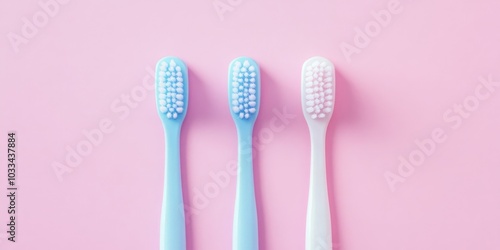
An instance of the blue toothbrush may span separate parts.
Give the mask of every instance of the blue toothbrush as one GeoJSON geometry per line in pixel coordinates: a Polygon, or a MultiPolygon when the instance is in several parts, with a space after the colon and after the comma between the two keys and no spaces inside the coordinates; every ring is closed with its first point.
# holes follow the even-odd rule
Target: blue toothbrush
{"type": "Polygon", "coordinates": [[[160,250],[186,250],[186,237],[184,208],[181,179],[180,150],[179,148],[181,127],[187,111],[188,95],[188,73],[186,65],[178,58],[174,57],[164,57],[158,63],[156,69],[156,99],[157,109],[164,128],[166,147],[166,156],[164,186],[163,198],[160,228],[160,250]]]}
{"type": "Polygon", "coordinates": [[[240,57],[233,60],[229,67],[229,100],[230,110],[237,129],[238,137],[238,174],[234,216],[233,233],[233,250],[258,250],[258,225],[254,184],[252,156],[252,137],[253,129],[259,110],[260,84],[260,75],[259,68],[256,62],[250,58],[246,57],[240,57]]]}

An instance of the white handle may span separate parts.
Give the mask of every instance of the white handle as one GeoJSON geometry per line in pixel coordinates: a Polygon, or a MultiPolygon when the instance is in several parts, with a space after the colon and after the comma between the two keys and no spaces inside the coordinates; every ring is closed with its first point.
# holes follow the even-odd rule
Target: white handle
{"type": "Polygon", "coordinates": [[[326,128],[317,128],[311,128],[311,159],[310,182],[307,213],[306,234],[306,250],[332,250],[332,236],[330,212],[328,194],[326,171],[325,154],[325,140],[326,128]]]}

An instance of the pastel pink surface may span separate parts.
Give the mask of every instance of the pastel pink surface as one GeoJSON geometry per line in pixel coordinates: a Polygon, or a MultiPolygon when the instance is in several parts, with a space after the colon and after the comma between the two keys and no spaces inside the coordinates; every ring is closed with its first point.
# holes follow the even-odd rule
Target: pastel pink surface
{"type": "Polygon", "coordinates": [[[227,66],[233,58],[243,55],[254,58],[260,65],[262,74],[262,104],[255,130],[256,139],[255,166],[261,250],[304,249],[309,166],[309,133],[300,107],[300,72],[303,61],[318,54],[331,59],[336,67],[337,92],[335,108],[327,138],[327,157],[335,243],[335,249],[356,250],[478,249],[500,250],[500,181],[500,158],[497,154],[500,144],[500,92],[498,87],[459,124],[442,119],[446,112],[475,93],[480,76],[500,82],[500,39],[498,1],[400,1],[400,11],[356,54],[346,57],[341,49],[344,42],[353,45],[357,27],[363,28],[375,20],[371,13],[386,9],[390,1],[262,1],[214,1],[230,7],[221,20],[211,1],[142,1],[134,3],[119,1],[69,1],[25,44],[19,44],[17,54],[8,38],[9,31],[20,35],[24,17],[32,19],[47,0],[0,2],[0,33],[5,35],[0,42],[0,115],[1,189],[6,190],[6,132],[14,129],[18,135],[18,233],[15,244],[6,240],[7,202],[5,195],[0,198],[0,248],[9,250],[158,249],[164,160],[164,137],[151,89],[127,107],[121,96],[136,94],[154,82],[149,73],[159,58],[169,55],[179,56],[188,64],[190,75],[190,102],[182,136],[182,157],[186,205],[189,219],[188,230],[188,249],[231,249],[232,220],[236,178],[231,174],[229,183],[216,182],[215,174],[229,175],[227,168],[237,157],[236,131],[229,112],[227,97],[227,66]],[[82,131],[97,129],[102,118],[110,120],[114,129],[75,167],[59,181],[53,169],[54,162],[64,163],[68,147],[73,148],[86,139],[82,131]],[[424,161],[404,178],[398,173],[399,156],[407,157],[418,148],[414,141],[429,138],[435,129],[442,129],[446,137],[424,161]],[[404,179],[391,189],[385,176],[389,171],[404,179]],[[291,114],[288,119],[276,114],[283,112],[291,114]]]}

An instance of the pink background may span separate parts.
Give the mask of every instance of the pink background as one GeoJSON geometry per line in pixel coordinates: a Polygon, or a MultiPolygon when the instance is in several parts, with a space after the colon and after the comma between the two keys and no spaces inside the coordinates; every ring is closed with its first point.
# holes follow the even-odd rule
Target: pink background
{"type": "Polygon", "coordinates": [[[228,63],[239,55],[251,56],[260,64],[262,73],[262,104],[255,130],[257,145],[255,166],[261,245],[262,250],[303,249],[308,184],[309,144],[308,129],[301,112],[300,91],[300,71],[302,63],[311,56],[323,55],[336,64],[337,98],[327,140],[327,158],[336,250],[500,249],[500,158],[498,152],[500,148],[500,86],[455,129],[442,116],[457,103],[462,103],[475,92],[480,76],[500,82],[500,21],[498,1],[400,1],[400,10],[370,42],[349,60],[340,49],[343,42],[353,44],[357,26],[363,29],[375,19],[370,12],[387,9],[389,0],[305,1],[223,0],[232,10],[224,13],[221,21],[211,1],[88,1],[70,0],[25,44],[19,44],[17,54],[8,37],[9,31],[20,35],[24,18],[32,19],[47,0],[24,1],[1,1],[0,7],[0,80],[2,87],[0,94],[0,194],[0,248],[9,250],[158,249],[159,226],[164,160],[164,142],[162,126],[156,112],[153,92],[141,86],[153,82],[148,72],[162,56],[175,55],[186,61],[190,71],[190,102],[182,136],[182,157],[186,205],[189,212],[188,249],[230,249],[235,180],[232,175],[229,184],[214,182],[213,173],[229,176],[226,166],[236,159],[236,131],[228,109],[226,76],[228,63]],[[7,201],[4,194],[6,174],[6,132],[15,129],[18,134],[18,243],[6,241],[7,201]],[[110,119],[114,130],[59,182],[52,166],[55,162],[65,163],[67,147],[73,148],[86,139],[82,132],[97,128],[101,119],[110,119]],[[434,129],[442,129],[447,139],[393,190],[384,177],[389,171],[397,175],[400,155],[407,157],[418,148],[413,141],[429,138],[434,129]],[[296,116],[278,129],[270,124],[283,109],[296,116]],[[133,101],[134,107],[127,107],[119,98],[132,92],[146,95],[133,101]],[[111,109],[112,104],[127,108],[128,114],[111,109]]]}

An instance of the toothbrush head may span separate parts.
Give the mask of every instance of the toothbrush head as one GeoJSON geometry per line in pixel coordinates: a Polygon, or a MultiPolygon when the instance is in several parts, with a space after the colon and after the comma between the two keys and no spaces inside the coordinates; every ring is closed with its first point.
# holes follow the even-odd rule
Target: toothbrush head
{"type": "Polygon", "coordinates": [[[313,122],[323,122],[327,125],[334,110],[335,92],[335,75],[334,66],[328,59],[321,57],[312,57],[303,64],[302,73],[301,95],[302,97],[302,109],[305,117],[308,123],[313,122]]]}
{"type": "Polygon", "coordinates": [[[156,83],[155,88],[157,109],[161,119],[164,121],[175,121],[182,122],[185,116],[187,110],[188,96],[188,71],[186,65],[179,58],[173,57],[164,57],[157,63],[156,72],[156,83]]]}
{"type": "Polygon", "coordinates": [[[260,99],[260,72],[258,64],[253,59],[246,57],[240,57],[235,59],[230,63],[229,70],[229,99],[230,111],[234,120],[237,121],[244,121],[253,122],[255,121],[259,111],[260,99]]]}

